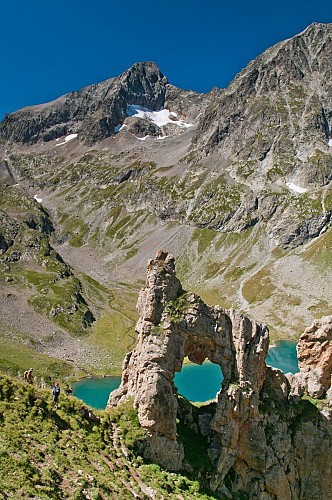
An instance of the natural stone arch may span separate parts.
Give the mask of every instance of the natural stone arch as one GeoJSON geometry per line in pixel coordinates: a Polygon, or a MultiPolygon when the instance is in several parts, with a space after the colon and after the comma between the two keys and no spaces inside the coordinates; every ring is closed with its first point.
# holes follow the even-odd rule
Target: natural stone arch
{"type": "MultiPolygon", "coordinates": [[[[184,292],[175,273],[174,257],[164,251],[159,251],[154,259],[148,262],[146,287],[141,291],[137,305],[139,317],[136,327],[138,338],[137,346],[124,360],[121,386],[110,395],[108,406],[113,406],[127,397],[132,397],[138,413],[140,423],[146,430],[149,436],[146,453],[149,458],[158,462],[170,469],[180,469],[184,458],[183,446],[176,441],[176,418],[178,407],[176,389],[174,385],[174,373],[181,371],[185,356],[195,363],[201,364],[206,358],[220,366],[224,376],[222,391],[218,393],[219,406],[231,382],[240,387],[246,387],[250,399],[257,398],[265,377],[265,362],[268,346],[268,331],[266,327],[253,322],[233,310],[227,311],[219,307],[209,307],[195,294],[184,292]]],[[[214,417],[220,420],[218,411],[214,417]]],[[[234,406],[239,405],[239,401],[234,401],[234,406]]],[[[223,410],[229,412],[224,403],[223,410]]]]}
{"type": "Polygon", "coordinates": [[[144,451],[145,457],[171,470],[179,470],[186,466],[183,445],[176,441],[176,416],[193,431],[206,438],[208,455],[214,471],[209,477],[209,486],[224,498],[232,498],[233,491],[251,498],[331,498],[331,481],[318,481],[318,477],[331,478],[331,463],[330,459],[332,414],[330,406],[320,410],[313,405],[310,411],[315,413],[314,419],[309,422],[306,408],[309,403],[305,401],[305,408],[299,403],[302,392],[308,392],[314,397],[324,394],[331,404],[331,391],[332,316],[317,322],[303,334],[298,345],[300,373],[286,376],[279,370],[265,365],[268,346],[268,332],[266,327],[249,320],[238,312],[205,305],[197,295],[184,292],[175,274],[174,258],[166,252],[160,251],[154,260],[149,261],[146,288],[141,291],[138,302],[139,319],[137,323],[138,344],[124,359],[121,387],[110,395],[109,407],[131,396],[138,411],[139,420],[147,435],[144,451]],[[177,396],[173,380],[175,371],[180,371],[186,354],[193,362],[200,363],[206,358],[221,365],[225,377],[215,405],[215,413],[200,413],[195,421],[193,407],[177,396]]]}

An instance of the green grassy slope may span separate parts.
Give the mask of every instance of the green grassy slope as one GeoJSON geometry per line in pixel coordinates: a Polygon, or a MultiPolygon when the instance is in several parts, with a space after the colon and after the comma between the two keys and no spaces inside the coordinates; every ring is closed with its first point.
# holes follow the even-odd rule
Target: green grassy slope
{"type": "Polygon", "coordinates": [[[97,411],[93,414],[75,398],[61,395],[59,410],[53,407],[50,389],[39,389],[7,376],[0,376],[0,446],[1,460],[0,499],[11,498],[16,500],[28,498],[43,499],[111,499],[148,498],[161,499],[166,498],[187,499],[196,498],[207,499],[216,497],[205,492],[200,482],[186,475],[167,472],[156,465],[145,463],[139,454],[144,440],[144,434],[138,423],[137,415],[130,402],[112,411],[97,411]]]}

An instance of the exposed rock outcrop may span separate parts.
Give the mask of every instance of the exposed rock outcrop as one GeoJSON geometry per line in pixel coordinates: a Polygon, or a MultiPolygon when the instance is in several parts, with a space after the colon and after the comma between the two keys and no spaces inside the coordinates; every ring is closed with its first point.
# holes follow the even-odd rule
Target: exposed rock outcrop
{"type": "MultiPolygon", "coordinates": [[[[267,220],[271,236],[283,247],[295,247],[310,239],[318,236],[324,227],[330,224],[331,208],[316,211],[311,203],[313,190],[328,185],[332,178],[332,165],[330,143],[332,124],[332,91],[327,82],[331,81],[331,68],[328,63],[332,47],[332,24],[313,23],[304,31],[291,39],[285,40],[268,49],[253,61],[237,75],[224,92],[216,93],[210,104],[202,114],[192,144],[192,155],[208,164],[218,165],[218,169],[230,175],[231,183],[235,179],[249,187],[249,193],[243,192],[242,207],[252,192],[256,194],[257,203],[249,215],[253,225],[260,220],[267,220]],[[282,187],[291,186],[289,190],[295,197],[290,201],[282,187]],[[307,191],[301,202],[297,197],[307,191]],[[279,199],[276,206],[273,198],[279,199]]],[[[228,226],[237,231],[245,219],[244,214],[239,217],[234,212],[228,226]]]]}
{"type": "MultiPolygon", "coordinates": [[[[269,340],[267,327],[250,320],[234,310],[227,311],[218,306],[209,307],[195,294],[185,292],[176,276],[173,256],[161,250],[148,264],[146,287],[141,291],[137,306],[140,315],[136,328],[138,335],[137,347],[124,359],[121,387],[110,395],[108,407],[114,406],[131,397],[137,409],[140,423],[147,433],[145,456],[172,470],[191,467],[183,444],[177,441],[177,417],[195,433],[206,438],[207,454],[214,469],[208,484],[223,498],[233,498],[234,493],[246,495],[245,498],[281,499],[328,498],[331,493],[331,463],[323,458],[331,446],[331,412],[326,405],[321,411],[309,402],[293,399],[292,384],[280,370],[267,367],[265,363],[269,340]],[[202,409],[197,418],[189,403],[179,398],[173,381],[175,372],[180,371],[185,355],[194,363],[201,364],[206,358],[221,366],[224,378],[212,412],[202,409]],[[328,479],[322,482],[317,479],[323,474],[328,479]]],[[[309,373],[320,367],[320,382],[327,390],[331,355],[330,320],[324,319],[312,328],[306,330],[299,347],[301,369],[309,373]],[[308,357],[306,348],[312,341],[316,345],[315,354],[308,357]]]]}
{"type": "MultiPolygon", "coordinates": [[[[119,140],[107,142],[110,148],[121,146],[128,153],[123,158],[126,169],[132,160],[129,151],[136,150],[142,162],[147,158],[173,170],[149,171],[136,190],[117,190],[112,193],[112,206],[118,194],[128,211],[148,210],[164,220],[174,220],[197,227],[234,232],[241,232],[259,223],[266,228],[272,243],[284,248],[294,248],[318,236],[331,225],[332,209],[328,186],[332,180],[332,93],[328,83],[331,78],[330,63],[332,24],[314,23],[301,33],[268,49],[244,68],[224,90],[216,89],[205,95],[179,89],[170,84],[154,62],[137,63],[119,76],[63,96],[49,103],[28,107],[6,116],[0,125],[0,137],[10,150],[22,144],[53,149],[60,155],[66,140],[56,144],[42,144],[67,135],[75,155],[109,137],[116,136],[119,140]],[[154,111],[169,109],[171,113],[163,125],[147,115],[130,112],[130,104],[154,111]],[[163,152],[159,139],[165,137],[169,148],[163,152]],[[137,142],[149,136],[151,140],[137,142]]],[[[42,178],[35,174],[36,163],[32,163],[32,177],[49,186],[48,168],[43,169],[42,178]]],[[[122,162],[117,158],[111,168],[120,168],[122,162]]],[[[95,177],[101,168],[96,157],[95,177]]],[[[61,185],[63,175],[56,178],[61,185]]],[[[73,163],[82,163],[82,157],[73,163]]],[[[19,159],[16,169],[21,167],[19,159]]]]}
{"type": "MultiPolygon", "coordinates": [[[[219,307],[211,308],[204,304],[199,297],[184,292],[176,276],[173,256],[163,251],[159,251],[155,259],[149,262],[146,288],[141,292],[137,306],[140,316],[136,328],[139,335],[138,346],[124,360],[122,386],[110,396],[109,407],[126,397],[133,397],[138,411],[141,425],[149,431],[149,458],[156,460],[169,469],[180,469],[184,458],[182,446],[176,442],[176,417],[178,404],[173,380],[175,371],[181,371],[183,361],[186,356],[193,362],[200,364],[207,358],[220,365],[224,376],[223,391],[227,391],[232,382],[241,386],[246,394],[245,401],[237,401],[237,405],[243,406],[248,415],[252,412],[251,407],[257,405],[259,392],[265,377],[265,361],[268,345],[268,332],[266,328],[253,322],[234,311],[228,312],[219,307]],[[173,449],[175,453],[164,453],[166,449],[173,449]]],[[[228,429],[233,440],[237,440],[234,429],[228,429]]]]}
{"type": "MultiPolygon", "coordinates": [[[[73,255],[73,263],[91,270],[90,258],[104,268],[105,261],[110,282],[126,282],[134,269],[136,278],[142,279],[145,261],[150,248],[166,244],[179,256],[183,277],[199,291],[218,293],[222,304],[227,293],[227,303],[269,323],[275,331],[282,326],[285,335],[296,335],[303,324],[310,325],[316,315],[330,314],[332,270],[324,266],[325,291],[315,276],[318,269],[329,260],[332,205],[331,161],[332,157],[331,122],[331,24],[314,24],[294,38],[277,44],[248,65],[225,90],[214,90],[206,96],[171,86],[154,63],[138,63],[118,77],[64,96],[48,104],[27,108],[7,116],[0,127],[0,179],[10,185],[17,183],[31,196],[38,194],[49,209],[59,236],[60,253],[73,255]],[[141,114],[126,115],[129,102],[157,111],[162,106],[172,113],[161,134],[158,120],[141,114]],[[291,256],[286,252],[275,251],[275,247],[295,247],[317,237],[311,249],[305,246],[291,256]],[[68,142],[52,140],[67,134],[79,135],[68,142]],[[194,126],[186,128],[174,124],[178,119],[194,126]],[[289,286],[290,271],[294,279],[293,286],[289,286]],[[88,257],[81,260],[82,250],[88,257]],[[113,138],[99,142],[114,133],[113,138]]],[[[21,249],[6,250],[6,259],[19,260],[21,249]]],[[[2,252],[12,240],[2,229],[0,242],[2,252]]],[[[29,238],[27,257],[38,244],[29,238]]],[[[95,270],[94,278],[100,279],[104,272],[95,270]]]]}
{"type": "Polygon", "coordinates": [[[126,108],[128,104],[136,104],[154,109],[160,109],[164,102],[167,80],[154,63],[147,62],[145,63],[137,63],[117,78],[112,78],[98,84],[92,85],[63,96],[49,103],[25,108],[14,113],[6,115],[0,127],[0,134],[3,139],[24,144],[32,144],[38,141],[49,141],[68,134],[78,133],[80,139],[89,144],[93,144],[115,133],[115,127],[122,122],[126,116],[126,108]]]}
{"type": "Polygon", "coordinates": [[[313,152],[307,145],[320,146],[322,151],[327,151],[327,143],[332,127],[332,105],[330,89],[328,83],[331,79],[331,69],[328,63],[331,46],[332,24],[313,23],[306,30],[290,39],[282,41],[265,51],[238,74],[224,92],[217,94],[202,116],[193,143],[211,154],[217,147],[233,160],[233,154],[240,160],[264,162],[265,168],[272,167],[274,162],[284,169],[285,175],[289,167],[280,165],[280,159],[293,157],[292,170],[302,167],[301,171],[297,172],[298,178],[316,186],[326,182],[332,177],[330,168],[317,177],[312,169],[303,169],[303,165],[313,152]],[[293,135],[288,133],[292,127],[293,135]],[[304,131],[295,130],[296,126],[304,131]]]}
{"type": "MultiPolygon", "coordinates": [[[[301,372],[289,377],[292,385],[292,394],[300,396],[305,392],[314,398],[325,397],[331,387],[332,361],[332,316],[328,316],[314,322],[311,326],[307,328],[300,338],[297,347],[298,359],[300,371],[301,372]]],[[[331,395],[328,399],[332,399],[331,395]]]]}

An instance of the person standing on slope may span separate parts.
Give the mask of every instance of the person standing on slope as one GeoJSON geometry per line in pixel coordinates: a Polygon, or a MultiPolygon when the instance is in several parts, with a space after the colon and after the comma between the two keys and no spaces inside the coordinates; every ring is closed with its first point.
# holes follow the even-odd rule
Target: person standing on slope
{"type": "Polygon", "coordinates": [[[30,370],[25,371],[24,375],[24,379],[30,384],[34,383],[33,382],[32,377],[33,368],[28,369],[30,370]]]}
{"type": "Polygon", "coordinates": [[[52,390],[53,401],[56,408],[57,409],[58,409],[58,405],[60,392],[60,387],[58,382],[56,382],[52,390]]]}

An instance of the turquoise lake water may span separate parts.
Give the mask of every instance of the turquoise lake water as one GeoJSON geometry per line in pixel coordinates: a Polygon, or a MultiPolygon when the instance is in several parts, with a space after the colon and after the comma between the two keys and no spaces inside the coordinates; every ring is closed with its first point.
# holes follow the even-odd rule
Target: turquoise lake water
{"type": "MultiPolygon", "coordinates": [[[[179,394],[183,395],[188,399],[195,402],[213,399],[220,388],[223,377],[219,366],[207,361],[200,366],[195,364],[184,364],[181,372],[175,374],[175,384],[178,389],[179,394]]],[[[80,399],[93,408],[98,409],[105,409],[110,392],[119,387],[121,381],[121,377],[104,377],[102,378],[91,378],[83,379],[73,384],[73,395],[80,399]]],[[[274,346],[270,348],[266,360],[266,364],[280,369],[285,373],[289,372],[294,373],[299,372],[296,350],[296,342],[292,341],[276,341],[274,346]]]]}
{"type": "Polygon", "coordinates": [[[105,409],[108,399],[110,392],[114,390],[119,387],[121,381],[121,377],[117,376],[112,377],[106,377],[100,378],[95,377],[91,378],[83,379],[73,384],[73,395],[80,399],[93,408],[98,409],[105,409]]]}
{"type": "Polygon", "coordinates": [[[281,369],[285,373],[295,373],[299,372],[296,348],[297,342],[288,340],[281,340],[275,341],[275,345],[270,348],[266,360],[266,364],[273,367],[281,369]]]}

